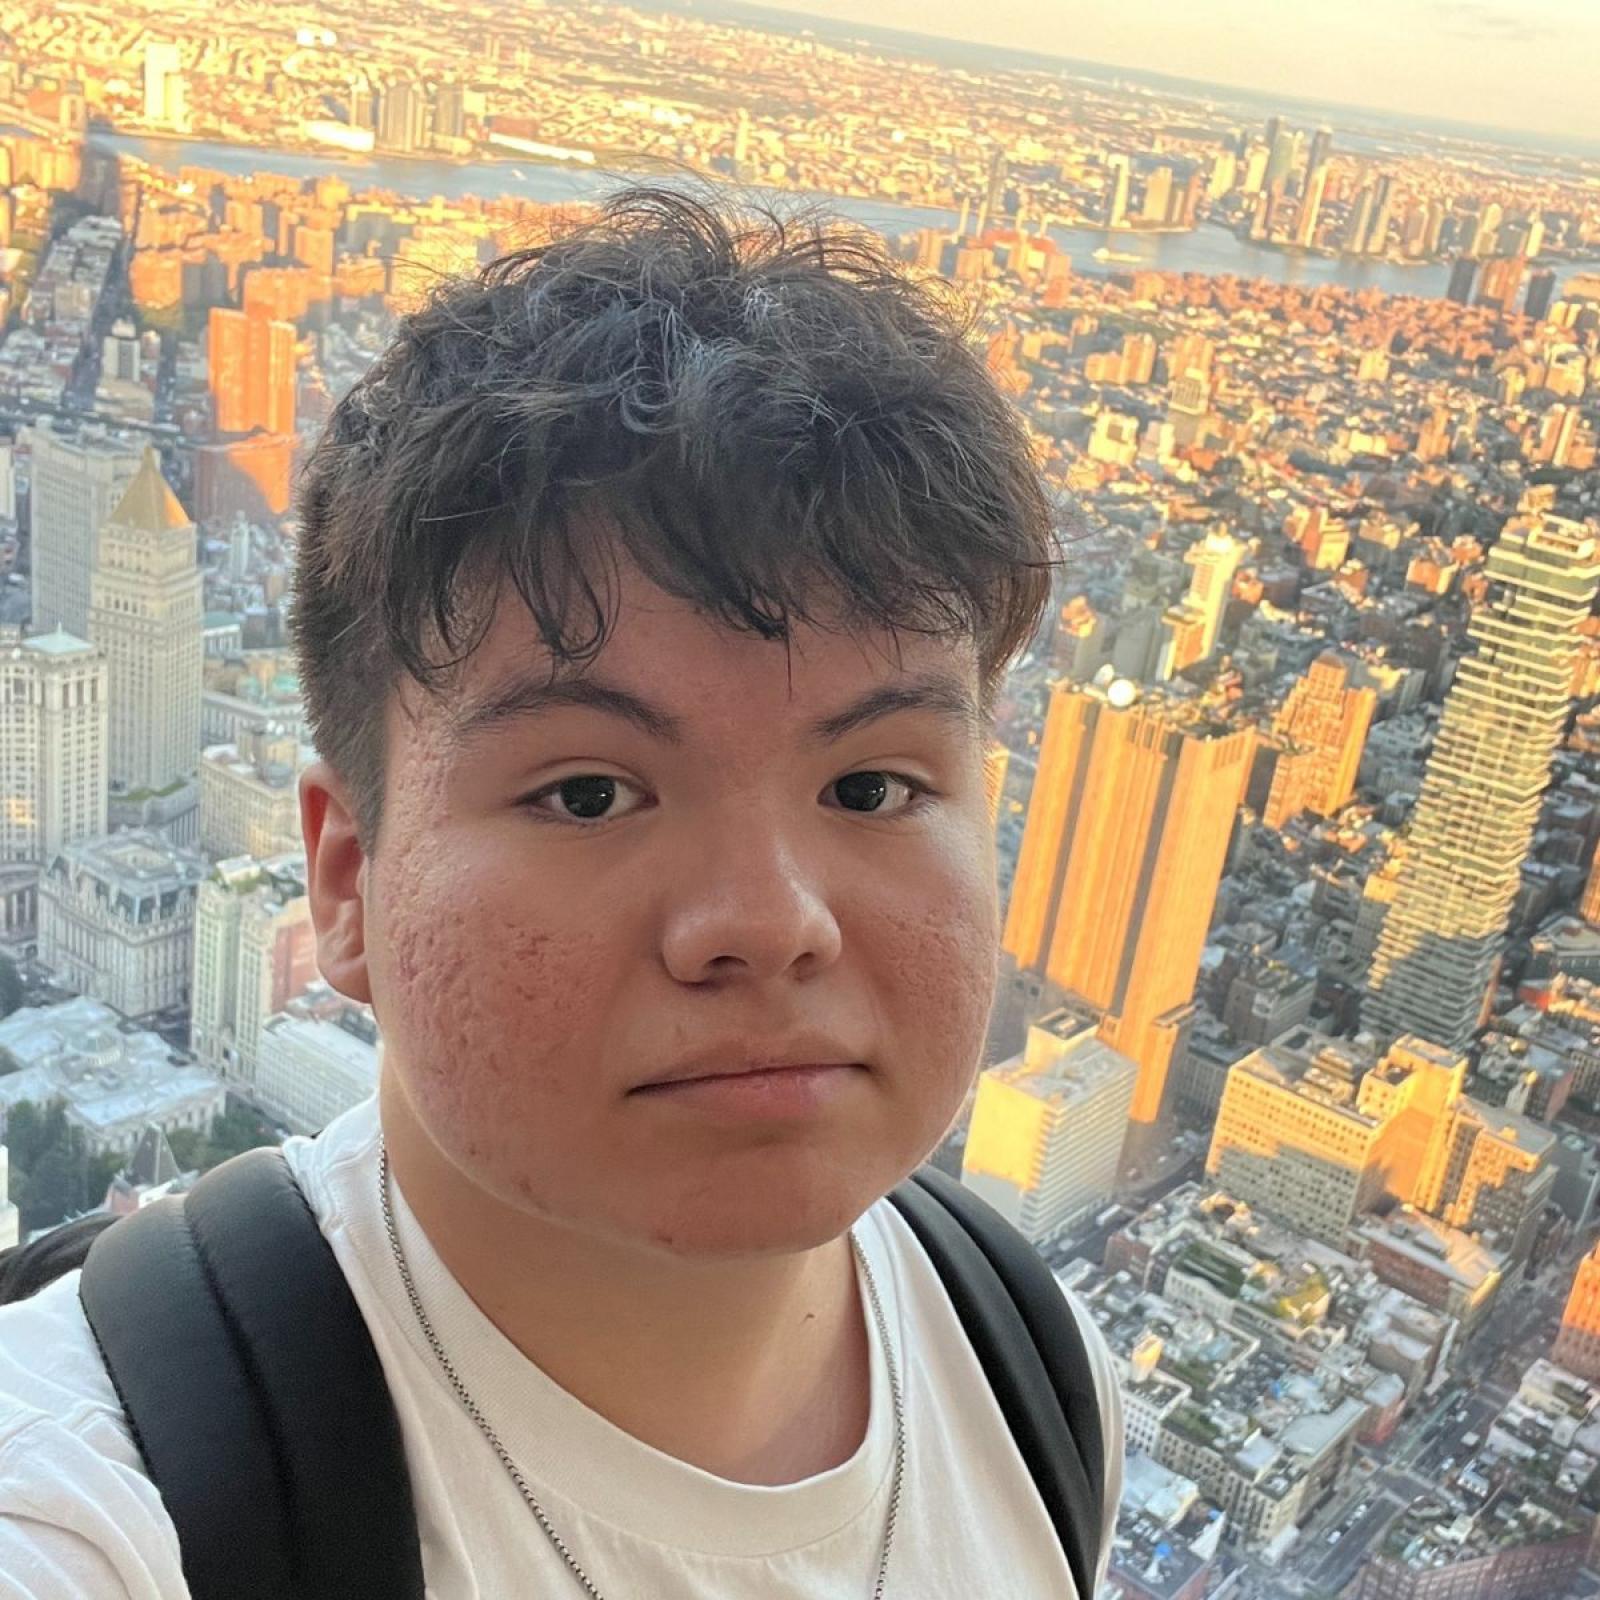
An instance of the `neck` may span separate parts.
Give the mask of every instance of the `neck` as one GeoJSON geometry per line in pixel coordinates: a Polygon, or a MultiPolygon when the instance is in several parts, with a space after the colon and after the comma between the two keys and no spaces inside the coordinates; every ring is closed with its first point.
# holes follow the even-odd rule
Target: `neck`
{"type": "Polygon", "coordinates": [[[483,1193],[446,1160],[417,1122],[390,1072],[381,1077],[380,1104],[393,1181],[451,1275],[500,1332],[563,1389],[630,1435],[678,1459],[732,1481],[774,1486],[812,1476],[850,1459],[865,1436],[870,1406],[870,1348],[849,1238],[787,1256],[689,1261],[529,1215],[483,1193]]]}

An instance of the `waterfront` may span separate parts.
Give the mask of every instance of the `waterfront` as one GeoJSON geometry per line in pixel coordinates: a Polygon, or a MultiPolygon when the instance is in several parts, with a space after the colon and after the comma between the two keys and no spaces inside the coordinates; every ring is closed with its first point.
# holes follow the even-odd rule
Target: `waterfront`
{"type": "MultiPolygon", "coordinates": [[[[588,199],[642,175],[617,170],[508,160],[457,163],[328,152],[278,151],[213,142],[142,137],[96,132],[88,140],[93,147],[139,158],[168,172],[192,164],[235,175],[262,170],[304,178],[338,175],[354,189],[373,188],[416,199],[512,196],[543,202],[588,199]]],[[[1261,278],[1281,284],[1338,284],[1354,290],[1369,288],[1431,298],[1444,294],[1450,271],[1448,263],[1405,265],[1385,261],[1293,254],[1248,243],[1221,228],[1204,227],[1188,232],[1106,234],[1100,230],[1052,227],[1048,233],[1070,256],[1076,271],[1102,275],[1132,264],[1096,261],[1093,252],[1102,248],[1137,258],[1152,270],[1261,278]]],[[[819,199],[840,213],[884,233],[907,233],[926,226],[953,227],[957,214],[952,210],[853,197],[784,195],[790,199],[819,199]]],[[[1572,273],[1593,269],[1594,263],[1556,263],[1558,284],[1572,273]]]]}

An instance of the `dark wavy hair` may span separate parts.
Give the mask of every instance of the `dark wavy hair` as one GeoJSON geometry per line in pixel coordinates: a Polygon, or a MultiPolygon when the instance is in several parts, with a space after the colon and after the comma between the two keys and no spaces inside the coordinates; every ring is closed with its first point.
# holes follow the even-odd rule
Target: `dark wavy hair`
{"type": "Polygon", "coordinates": [[[912,282],[875,239],[812,210],[789,216],[736,200],[644,185],[618,191],[595,214],[540,244],[508,252],[469,276],[441,279],[333,412],[298,478],[299,533],[290,624],[314,743],[349,788],[362,848],[375,849],[382,812],[385,759],[382,708],[401,673],[438,695],[492,622],[492,598],[508,579],[529,609],[557,667],[593,658],[615,618],[593,583],[597,523],[657,585],[735,628],[787,641],[789,620],[973,638],[987,712],[1010,659],[1030,640],[1047,606],[1058,546],[1023,422],[995,387],[954,303],[937,284],[912,282]]]}

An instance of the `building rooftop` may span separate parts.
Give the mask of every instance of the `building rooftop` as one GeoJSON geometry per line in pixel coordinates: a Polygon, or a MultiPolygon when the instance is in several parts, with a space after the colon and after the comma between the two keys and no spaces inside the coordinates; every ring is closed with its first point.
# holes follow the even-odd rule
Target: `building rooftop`
{"type": "Polygon", "coordinates": [[[1502,1275],[1507,1258],[1472,1236],[1406,1204],[1384,1218],[1367,1219],[1356,1224],[1356,1233],[1450,1278],[1463,1288],[1475,1293],[1491,1279],[1502,1275]]]}
{"type": "Polygon", "coordinates": [[[1357,1110],[1355,1102],[1359,1079],[1374,1064],[1372,1049],[1362,1041],[1331,1038],[1303,1025],[1244,1057],[1233,1070],[1269,1081],[1339,1112],[1367,1126],[1377,1127],[1377,1120],[1357,1110]]]}
{"type": "Polygon", "coordinates": [[[134,1142],[148,1125],[189,1104],[221,1097],[221,1083],[209,1070],[186,1061],[155,1033],[131,1027],[112,1007],[84,995],[53,1006],[21,1008],[0,1023],[0,1046],[19,1062],[19,1070],[0,1077],[0,1107],[7,1109],[24,1100],[43,1105],[56,1098],[66,1100],[70,1119],[113,1142],[134,1142]]]}
{"type": "Polygon", "coordinates": [[[58,623],[51,632],[28,636],[15,648],[50,657],[69,657],[95,653],[97,646],[68,632],[58,623]]]}
{"type": "Polygon", "coordinates": [[[160,532],[193,527],[191,520],[162,474],[159,457],[153,446],[147,446],[142,454],[140,467],[129,483],[109,520],[117,525],[149,532],[160,532]]]}
{"type": "Polygon", "coordinates": [[[48,868],[52,875],[64,876],[84,873],[107,886],[136,900],[175,892],[198,884],[206,875],[210,867],[201,855],[174,844],[159,832],[149,829],[127,829],[83,840],[62,847],[48,868]]]}

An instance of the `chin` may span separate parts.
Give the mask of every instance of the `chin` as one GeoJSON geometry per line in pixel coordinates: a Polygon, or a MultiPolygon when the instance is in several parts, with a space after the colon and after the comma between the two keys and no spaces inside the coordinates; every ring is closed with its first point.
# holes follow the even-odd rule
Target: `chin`
{"type": "Polygon", "coordinates": [[[703,1185],[690,1192],[662,1196],[659,1204],[617,1222],[649,1248],[684,1258],[709,1259],[803,1253],[820,1247],[842,1236],[896,1181],[891,1175],[881,1186],[869,1181],[842,1181],[836,1168],[811,1182],[777,1181],[747,1183],[724,1191],[721,1186],[703,1185]]]}

